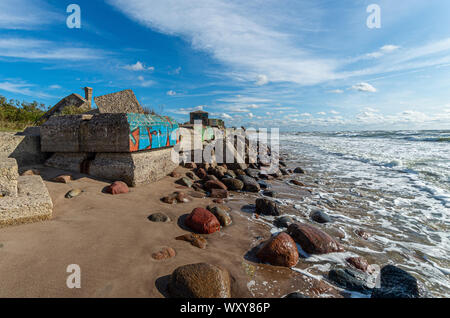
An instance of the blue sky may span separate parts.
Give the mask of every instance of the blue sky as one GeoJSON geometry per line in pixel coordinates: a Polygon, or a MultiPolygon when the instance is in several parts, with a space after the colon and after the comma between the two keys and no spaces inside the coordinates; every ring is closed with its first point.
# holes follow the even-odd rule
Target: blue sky
{"type": "Polygon", "coordinates": [[[433,129],[450,129],[450,2],[445,0],[355,0],[341,1],[319,0],[185,0],[124,0],[88,1],[0,0],[0,94],[7,97],[53,105],[61,98],[73,92],[83,94],[81,87],[92,86],[96,96],[129,88],[133,89],[142,105],[171,116],[182,122],[187,121],[189,111],[199,109],[209,111],[212,117],[224,118],[228,126],[275,127],[286,130],[433,129]],[[66,8],[73,2],[81,7],[81,29],[71,29],[66,26],[66,8]],[[366,7],[376,3],[381,9],[381,28],[368,28],[366,7]]]}

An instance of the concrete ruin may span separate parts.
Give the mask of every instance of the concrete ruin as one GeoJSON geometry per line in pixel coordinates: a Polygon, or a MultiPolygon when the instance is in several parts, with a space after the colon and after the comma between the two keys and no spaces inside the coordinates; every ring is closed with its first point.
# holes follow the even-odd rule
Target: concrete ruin
{"type": "Polygon", "coordinates": [[[87,112],[91,110],[92,102],[92,97],[93,89],[89,87],[84,87],[85,95],[85,99],[78,94],[74,93],[63,98],[54,106],[41,117],[41,120],[46,120],[52,116],[58,115],[62,113],[65,108],[70,106],[78,108],[81,111],[87,112]]]}
{"type": "Polygon", "coordinates": [[[139,103],[133,91],[129,89],[114,93],[96,97],[94,99],[100,113],[139,113],[143,115],[144,111],[139,103]]]}

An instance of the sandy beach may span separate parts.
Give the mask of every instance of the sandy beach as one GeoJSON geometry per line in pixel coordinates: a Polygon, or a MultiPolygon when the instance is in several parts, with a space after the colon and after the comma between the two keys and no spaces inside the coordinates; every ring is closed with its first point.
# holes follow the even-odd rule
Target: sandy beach
{"type": "MultiPolygon", "coordinates": [[[[64,172],[51,168],[36,166],[44,179],[54,203],[53,217],[49,221],[2,228],[0,236],[0,297],[167,297],[167,282],[172,271],[182,265],[205,262],[221,266],[230,272],[232,297],[279,297],[298,290],[309,297],[340,297],[339,291],[324,281],[319,281],[284,267],[261,264],[253,257],[252,249],[271,235],[269,226],[262,221],[255,220],[253,213],[242,207],[253,203],[258,194],[242,194],[230,191],[230,197],[225,204],[231,208],[232,225],[206,236],[208,243],[206,249],[197,248],[187,242],[174,239],[190,231],[179,221],[196,207],[205,207],[212,203],[212,198],[197,198],[190,195],[190,203],[169,204],[162,202],[161,198],[175,191],[183,191],[188,195],[194,191],[173,183],[178,179],[168,176],[155,183],[130,189],[129,193],[114,196],[101,191],[111,183],[79,174],[72,174],[75,181],[65,184],[48,181],[64,172]],[[78,264],[81,269],[81,289],[69,289],[66,285],[66,280],[69,275],[66,271],[68,264],[78,264]],[[155,260],[150,256],[164,247],[172,247],[177,255],[167,260],[155,260]],[[163,212],[172,220],[168,223],[155,223],[148,220],[148,216],[156,212],[163,212]],[[68,199],[63,196],[72,188],[81,188],[84,192],[76,198],[68,199]]],[[[179,166],[176,171],[182,175],[189,170],[179,166]]]]}

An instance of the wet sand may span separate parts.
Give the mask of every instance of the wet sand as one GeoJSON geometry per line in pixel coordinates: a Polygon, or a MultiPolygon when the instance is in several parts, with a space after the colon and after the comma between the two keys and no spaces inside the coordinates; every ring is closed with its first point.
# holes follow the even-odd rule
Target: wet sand
{"type": "MultiPolygon", "coordinates": [[[[230,272],[232,279],[232,297],[280,297],[297,290],[311,297],[341,297],[338,291],[326,282],[316,280],[287,268],[277,267],[258,263],[251,252],[259,243],[270,237],[270,228],[261,221],[254,220],[254,215],[241,207],[255,202],[256,194],[242,194],[230,192],[233,197],[225,204],[232,207],[231,216],[234,224],[208,236],[208,246],[203,250],[174,238],[189,232],[179,223],[179,218],[198,207],[205,207],[212,203],[212,199],[191,197],[192,202],[172,205],[161,202],[161,198],[175,191],[183,191],[189,194],[192,190],[174,184],[177,179],[168,176],[155,183],[130,189],[129,193],[112,196],[101,191],[109,182],[98,180],[79,174],[72,174],[75,180],[68,184],[64,184],[47,181],[63,172],[52,168],[37,167],[44,179],[54,203],[53,218],[49,221],[0,228],[0,297],[167,297],[167,281],[170,274],[179,266],[193,263],[206,262],[222,266],[230,272]],[[66,280],[69,275],[66,271],[68,264],[78,264],[81,269],[81,289],[69,289],[66,285],[66,280]],[[158,251],[163,247],[172,247],[176,252],[176,256],[166,260],[153,260],[151,254],[158,251]],[[171,218],[171,223],[153,223],[146,218],[154,212],[163,212],[171,218]],[[63,198],[67,191],[76,188],[85,190],[80,196],[70,199],[63,198]]],[[[183,175],[188,169],[178,167],[176,171],[183,175]]]]}

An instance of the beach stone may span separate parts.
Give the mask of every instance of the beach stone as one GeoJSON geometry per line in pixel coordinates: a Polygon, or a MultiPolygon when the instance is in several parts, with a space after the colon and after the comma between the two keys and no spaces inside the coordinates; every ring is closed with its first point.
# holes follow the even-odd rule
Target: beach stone
{"type": "Polygon", "coordinates": [[[65,196],[65,198],[70,198],[68,199],[73,198],[79,196],[83,191],[80,189],[73,189],[69,191],[68,191],[65,196]]]}
{"type": "Polygon", "coordinates": [[[201,179],[205,179],[207,177],[207,173],[206,172],[203,168],[198,168],[200,169],[197,169],[196,173],[199,178],[201,179]]]}
{"type": "Polygon", "coordinates": [[[286,167],[287,166],[285,162],[286,161],[280,160],[279,161],[279,165],[283,167],[286,167]]]}
{"type": "Polygon", "coordinates": [[[225,176],[228,176],[232,178],[236,178],[237,177],[236,173],[232,170],[227,170],[227,173],[226,171],[225,176]]]}
{"type": "Polygon", "coordinates": [[[68,183],[72,180],[72,176],[70,175],[61,175],[59,176],[58,176],[52,179],[52,181],[60,183],[68,183]]]}
{"type": "Polygon", "coordinates": [[[366,240],[371,237],[371,234],[361,229],[357,229],[355,232],[357,235],[366,240]]]}
{"type": "Polygon", "coordinates": [[[181,240],[186,241],[190,243],[194,246],[203,249],[205,249],[207,245],[207,240],[203,237],[197,234],[193,233],[189,233],[184,235],[176,237],[176,240],[181,240]]]}
{"type": "Polygon", "coordinates": [[[367,284],[367,280],[368,276],[366,274],[350,269],[344,269],[339,268],[333,269],[328,273],[328,278],[339,286],[345,289],[358,292],[367,294],[371,292],[371,288],[367,284]]]}
{"type": "Polygon", "coordinates": [[[230,275],[226,270],[218,266],[206,263],[195,264],[183,265],[174,270],[169,280],[168,289],[170,296],[177,298],[231,298],[230,275]]]}
{"type": "Polygon", "coordinates": [[[318,223],[327,223],[331,222],[331,218],[324,212],[320,210],[316,210],[311,212],[311,219],[318,223]]]}
{"type": "Polygon", "coordinates": [[[311,254],[325,254],[335,252],[342,252],[343,248],[336,240],[326,233],[308,224],[295,223],[290,225],[287,230],[288,234],[299,244],[306,253],[311,254]]]}
{"type": "Polygon", "coordinates": [[[197,167],[196,163],[190,162],[189,163],[185,163],[184,166],[185,168],[190,169],[196,169],[197,167]]]}
{"type": "Polygon", "coordinates": [[[286,228],[291,224],[294,222],[292,218],[288,216],[283,216],[276,218],[274,221],[274,225],[279,228],[286,228]]]}
{"type": "Polygon", "coordinates": [[[192,188],[197,191],[201,192],[205,192],[203,184],[199,183],[195,182],[197,183],[193,183],[192,188]]]}
{"type": "Polygon", "coordinates": [[[163,249],[157,252],[152,254],[152,258],[156,260],[162,260],[170,258],[175,256],[176,254],[175,250],[173,248],[169,247],[165,248],[163,248],[163,249]]]}
{"type": "Polygon", "coordinates": [[[219,221],[221,225],[221,226],[225,227],[231,225],[232,221],[232,220],[229,214],[224,210],[217,206],[213,206],[210,211],[214,214],[219,221]]]}
{"type": "Polygon", "coordinates": [[[297,180],[293,179],[289,181],[289,183],[299,186],[305,187],[307,186],[303,183],[297,180]]]}
{"type": "Polygon", "coordinates": [[[191,179],[195,181],[199,180],[199,178],[194,172],[190,171],[188,171],[187,173],[186,171],[186,176],[191,179]]]}
{"type": "Polygon", "coordinates": [[[169,222],[171,221],[169,217],[165,214],[160,212],[156,213],[154,213],[149,216],[148,219],[153,222],[161,222],[166,223],[164,222],[169,222]]]}
{"type": "Polygon", "coordinates": [[[277,170],[273,173],[272,173],[269,175],[275,178],[282,178],[283,174],[279,169],[277,170]]]}
{"type": "Polygon", "coordinates": [[[180,178],[181,176],[181,174],[177,173],[179,172],[173,171],[170,173],[170,176],[176,178],[180,178]]]}
{"type": "Polygon", "coordinates": [[[220,204],[224,203],[223,199],[219,198],[213,199],[213,202],[216,203],[220,204]]]}
{"type": "Polygon", "coordinates": [[[264,190],[262,194],[265,196],[272,197],[274,198],[277,197],[277,193],[275,191],[269,190],[264,190]]]}
{"type": "Polygon", "coordinates": [[[375,288],[372,293],[371,298],[424,298],[431,297],[430,293],[424,285],[413,276],[407,272],[393,265],[385,265],[380,272],[380,288],[375,288]]]}
{"type": "Polygon", "coordinates": [[[222,178],[222,183],[230,190],[235,191],[239,191],[243,189],[244,185],[244,184],[241,180],[233,178],[224,178],[223,180],[222,178]]]}
{"type": "Polygon", "coordinates": [[[293,172],[299,174],[305,174],[305,171],[300,167],[296,167],[293,172]]]}
{"type": "Polygon", "coordinates": [[[25,171],[20,175],[23,176],[39,175],[40,175],[40,171],[36,169],[30,169],[25,171]]]}
{"type": "Polygon", "coordinates": [[[260,186],[256,181],[255,179],[248,176],[243,175],[239,175],[239,177],[238,177],[244,184],[244,190],[250,192],[259,192],[260,190],[260,186]]]}
{"type": "Polygon", "coordinates": [[[227,212],[231,212],[231,208],[225,205],[221,204],[212,204],[208,205],[206,209],[210,211],[211,213],[215,207],[219,207],[221,209],[227,212]]]}
{"type": "Polygon", "coordinates": [[[367,272],[368,270],[369,265],[366,259],[362,257],[348,257],[350,258],[346,258],[346,262],[348,263],[357,269],[367,272]]]}
{"type": "Polygon", "coordinates": [[[250,177],[257,179],[259,176],[260,172],[261,171],[257,169],[247,168],[245,171],[246,174],[250,177]]]}
{"type": "Polygon", "coordinates": [[[227,198],[228,196],[228,191],[223,189],[212,189],[210,193],[210,197],[213,198],[227,198]]]}
{"type": "Polygon", "coordinates": [[[198,233],[205,234],[210,234],[220,230],[220,223],[216,217],[209,211],[203,208],[195,208],[188,216],[185,221],[185,225],[193,230],[198,233]]]}
{"type": "Polygon", "coordinates": [[[279,216],[280,214],[280,210],[279,212],[278,206],[275,202],[265,198],[257,198],[255,204],[256,202],[256,213],[264,215],[279,216]]]}
{"type": "Polygon", "coordinates": [[[209,175],[209,173],[206,177],[207,180],[215,181],[219,181],[217,177],[214,175],[209,175]]]}
{"type": "Polygon", "coordinates": [[[280,172],[281,172],[283,176],[289,175],[289,172],[284,168],[280,168],[280,172]]]}
{"type": "Polygon", "coordinates": [[[220,189],[227,190],[227,186],[220,181],[212,180],[208,180],[210,181],[205,182],[204,187],[207,191],[211,191],[213,189],[220,189]]]}
{"type": "Polygon", "coordinates": [[[311,298],[298,292],[294,292],[292,293],[291,293],[285,296],[284,298],[311,298]]]}
{"type": "Polygon", "coordinates": [[[114,181],[110,186],[106,187],[106,192],[111,194],[114,195],[128,193],[129,191],[127,184],[121,181],[114,181]]]}
{"type": "Polygon", "coordinates": [[[216,177],[220,179],[223,178],[228,169],[226,167],[222,166],[218,166],[214,168],[212,168],[209,170],[211,174],[215,175],[216,177]]]}
{"type": "Polygon", "coordinates": [[[184,186],[189,187],[189,188],[192,187],[193,183],[190,179],[186,177],[182,177],[182,178],[176,181],[176,183],[177,183],[184,186]]]}
{"type": "Polygon", "coordinates": [[[190,201],[188,197],[188,195],[183,192],[179,191],[177,191],[167,196],[162,198],[162,201],[169,204],[180,203],[186,203],[190,201]]]}
{"type": "Polygon", "coordinates": [[[232,170],[235,172],[236,176],[242,175],[246,175],[245,171],[241,169],[234,169],[236,170],[232,170]]]}
{"type": "Polygon", "coordinates": [[[262,262],[268,263],[272,265],[278,266],[291,267],[296,265],[298,261],[299,257],[297,247],[293,239],[285,232],[282,232],[277,235],[272,237],[266,242],[263,245],[259,250],[256,255],[262,262]]]}
{"type": "Polygon", "coordinates": [[[257,182],[260,186],[260,189],[270,189],[271,187],[268,183],[262,180],[258,180],[257,182]]]}

